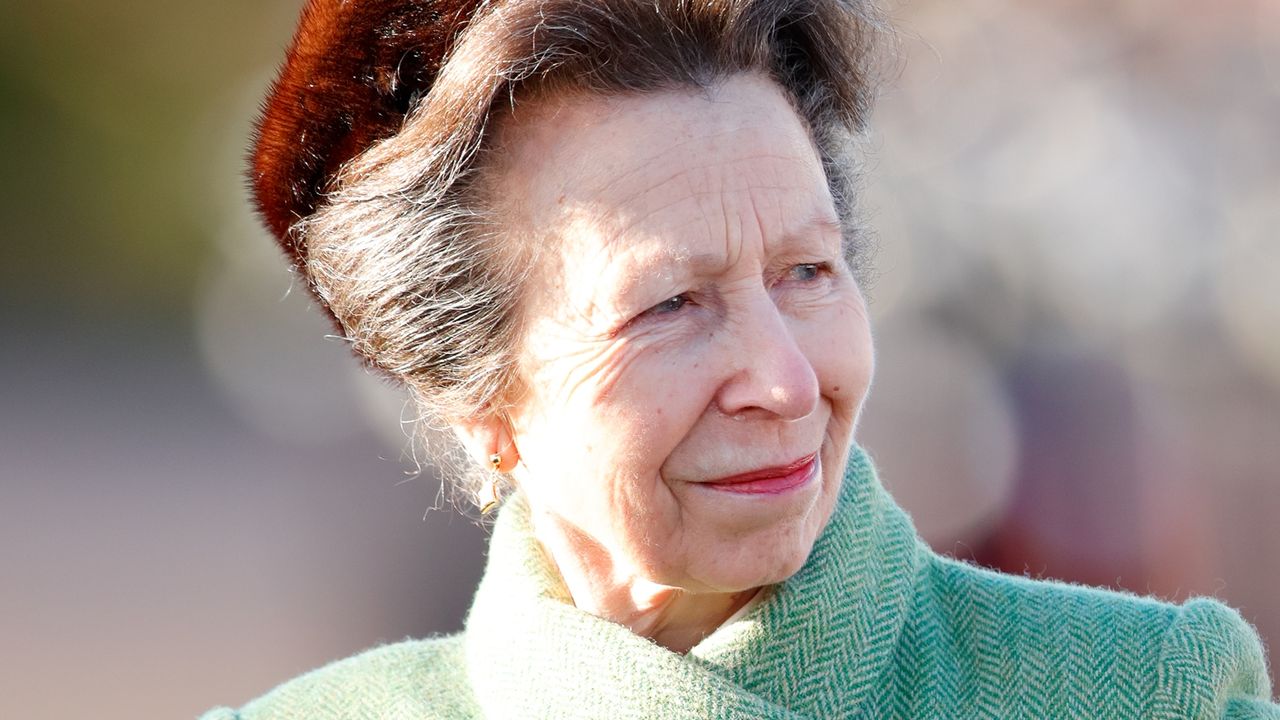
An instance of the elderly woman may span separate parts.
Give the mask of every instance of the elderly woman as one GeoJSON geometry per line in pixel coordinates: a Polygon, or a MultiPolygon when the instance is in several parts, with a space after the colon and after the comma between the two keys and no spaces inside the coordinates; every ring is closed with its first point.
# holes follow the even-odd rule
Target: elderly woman
{"type": "Polygon", "coordinates": [[[1236,612],[1208,598],[1175,605],[1115,592],[996,574],[933,554],[884,490],[852,436],[872,377],[873,351],[860,279],[866,253],[855,219],[853,170],[846,153],[865,123],[873,88],[868,56],[879,22],[863,0],[364,0],[311,0],[261,121],[253,163],[255,195],[269,225],[360,357],[408,386],[427,417],[451,427],[472,467],[456,474],[461,493],[497,517],[485,574],[461,634],[381,647],[291,681],[239,711],[214,710],[208,718],[379,718],[1280,717],[1270,692],[1260,640],[1236,612]]]}

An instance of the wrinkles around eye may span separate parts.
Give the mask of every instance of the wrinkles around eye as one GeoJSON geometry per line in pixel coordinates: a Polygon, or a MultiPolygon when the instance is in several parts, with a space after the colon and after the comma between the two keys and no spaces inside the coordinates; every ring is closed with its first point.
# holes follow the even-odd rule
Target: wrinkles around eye
{"type": "Polygon", "coordinates": [[[662,317],[675,315],[680,313],[692,302],[687,293],[672,296],[661,302],[642,311],[638,314],[630,318],[612,332],[611,336],[617,336],[639,324],[662,317]]]}

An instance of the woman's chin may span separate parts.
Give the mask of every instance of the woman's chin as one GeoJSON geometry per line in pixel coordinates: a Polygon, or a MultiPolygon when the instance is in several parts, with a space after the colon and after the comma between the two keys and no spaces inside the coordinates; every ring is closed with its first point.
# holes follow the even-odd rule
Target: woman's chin
{"type": "Polygon", "coordinates": [[[697,579],[697,590],[724,593],[736,593],[783,582],[800,570],[805,563],[812,548],[812,542],[805,542],[800,538],[793,538],[789,544],[766,547],[763,553],[753,556],[740,556],[722,559],[708,563],[711,567],[697,579]]]}
{"type": "MultiPolygon", "coordinates": [[[[703,487],[691,488],[685,510],[696,512],[701,521],[697,547],[704,555],[700,562],[703,572],[691,573],[705,589],[723,592],[736,592],[784,581],[798,571],[807,560],[814,543],[830,518],[836,487],[818,472],[807,483],[783,493],[769,494],[736,494],[703,487]]],[[[833,481],[838,487],[839,477],[833,481]]]]}

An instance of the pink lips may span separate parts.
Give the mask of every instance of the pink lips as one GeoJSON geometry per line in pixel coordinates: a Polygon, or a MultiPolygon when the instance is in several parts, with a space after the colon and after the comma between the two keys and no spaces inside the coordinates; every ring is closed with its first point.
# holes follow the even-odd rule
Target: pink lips
{"type": "Polygon", "coordinates": [[[767,468],[705,482],[708,487],[723,491],[745,494],[780,494],[804,484],[814,475],[817,464],[815,453],[784,466],[767,468]]]}

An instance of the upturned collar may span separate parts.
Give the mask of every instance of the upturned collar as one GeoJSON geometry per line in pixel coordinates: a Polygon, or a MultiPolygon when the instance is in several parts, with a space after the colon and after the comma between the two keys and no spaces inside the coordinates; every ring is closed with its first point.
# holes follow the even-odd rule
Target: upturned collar
{"type": "Polygon", "coordinates": [[[779,718],[856,717],[882,685],[908,611],[914,578],[924,548],[907,516],[881,486],[867,453],[855,446],[847,466],[836,508],[801,571],[777,586],[742,619],[713,633],[685,655],[674,653],[624,627],[575,608],[552,562],[534,537],[527,502],[517,494],[502,508],[490,543],[487,567],[466,622],[465,637],[468,679],[487,716],[505,718],[779,718]]]}

